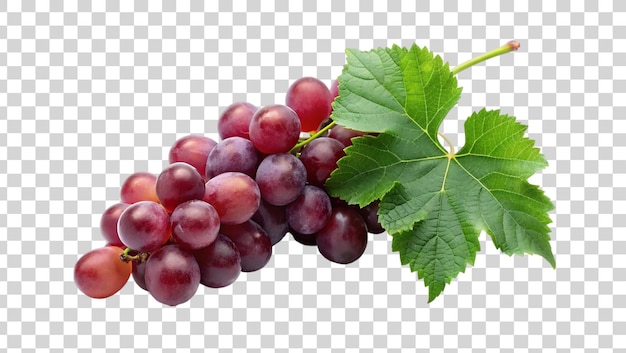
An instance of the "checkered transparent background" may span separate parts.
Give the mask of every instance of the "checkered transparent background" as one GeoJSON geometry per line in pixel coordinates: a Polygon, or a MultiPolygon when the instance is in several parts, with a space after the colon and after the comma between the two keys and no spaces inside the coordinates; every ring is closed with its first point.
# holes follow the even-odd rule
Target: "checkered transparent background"
{"type": "Polygon", "coordinates": [[[0,351],[107,352],[206,351],[297,352],[415,351],[422,352],[570,352],[626,350],[626,242],[623,234],[626,229],[626,1],[486,2],[400,1],[253,1],[232,3],[228,1],[10,1],[0,1],[0,351]],[[164,307],[130,281],[119,294],[105,300],[92,300],[81,294],[73,284],[73,266],[80,255],[103,244],[98,229],[101,213],[119,199],[119,186],[133,171],[161,172],[171,143],[185,135],[198,132],[217,139],[216,118],[230,102],[245,100],[258,105],[283,102],[288,85],[301,76],[316,76],[329,84],[342,70],[345,48],[367,49],[393,45],[427,45],[453,66],[513,38],[521,41],[521,50],[480,65],[458,75],[465,93],[441,129],[461,146],[463,120],[481,107],[498,108],[529,125],[528,135],[536,140],[551,165],[533,178],[555,203],[551,236],[558,267],[555,271],[539,256],[513,257],[501,255],[484,235],[474,267],[459,275],[431,305],[425,288],[391,250],[388,235],[372,236],[363,258],[347,267],[328,263],[313,249],[287,239],[278,244],[267,268],[241,276],[233,286],[218,290],[201,287],[191,301],[176,308],[164,307]]]}

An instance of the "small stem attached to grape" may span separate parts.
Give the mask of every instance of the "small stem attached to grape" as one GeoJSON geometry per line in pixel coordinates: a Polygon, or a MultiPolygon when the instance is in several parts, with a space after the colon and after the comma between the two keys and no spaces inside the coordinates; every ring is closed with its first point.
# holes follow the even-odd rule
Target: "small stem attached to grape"
{"type": "Polygon", "coordinates": [[[143,262],[147,261],[148,257],[149,257],[149,253],[142,253],[140,252],[134,255],[130,255],[131,249],[127,247],[120,255],[120,260],[124,262],[128,262],[133,261],[143,262]]]}
{"type": "Polygon", "coordinates": [[[312,135],[308,138],[303,141],[300,142],[293,147],[290,152],[292,153],[297,151],[301,148],[306,145],[310,142],[319,137],[336,125],[336,121],[332,121],[332,122],[312,135]]]}
{"type": "Polygon", "coordinates": [[[457,74],[462,71],[470,67],[494,57],[519,49],[520,43],[516,41],[510,41],[502,46],[479,56],[465,62],[459,65],[452,70],[452,74],[457,74]]]}

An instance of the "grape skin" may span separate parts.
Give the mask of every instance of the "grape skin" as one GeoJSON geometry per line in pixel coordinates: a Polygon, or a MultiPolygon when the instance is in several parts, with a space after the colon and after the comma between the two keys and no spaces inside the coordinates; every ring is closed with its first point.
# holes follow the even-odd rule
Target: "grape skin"
{"type": "Polygon", "coordinates": [[[125,246],[120,239],[117,228],[119,218],[121,215],[121,213],[130,205],[125,203],[117,203],[104,210],[106,211],[102,214],[100,226],[101,232],[103,237],[108,244],[115,246],[125,246]]]}
{"type": "Polygon", "coordinates": [[[316,239],[319,252],[326,258],[334,263],[347,264],[353,262],[359,258],[365,251],[367,244],[367,229],[365,223],[359,213],[355,209],[344,207],[338,207],[333,210],[331,217],[327,224],[316,234],[316,239]]]}
{"type": "Polygon", "coordinates": [[[196,292],[200,282],[200,269],[198,264],[192,253],[176,245],[166,245],[153,252],[148,259],[145,269],[145,283],[149,293],[158,301],[166,305],[175,306],[190,300],[196,292]]]}
{"type": "Polygon", "coordinates": [[[74,268],[74,281],[79,290],[91,298],[106,298],[118,292],[127,282],[130,276],[132,269],[132,264],[121,261],[119,257],[123,250],[116,246],[108,246],[92,250],[83,255],[77,262],[74,268]]]}
{"type": "Polygon", "coordinates": [[[199,135],[188,135],[177,140],[170,149],[169,154],[169,163],[184,162],[193,166],[203,178],[205,178],[205,174],[207,159],[210,153],[217,144],[217,142],[207,137],[199,135]]]}
{"type": "Polygon", "coordinates": [[[254,177],[258,163],[258,153],[251,141],[240,137],[230,137],[218,143],[209,155],[206,164],[206,175],[208,179],[226,172],[240,172],[248,175],[254,177]]]}
{"type": "Polygon", "coordinates": [[[241,258],[237,248],[230,238],[220,233],[213,243],[208,247],[195,251],[194,255],[199,265],[201,274],[201,284],[213,288],[219,288],[227,286],[231,284],[239,277],[241,270],[241,258]]]}
{"type": "Polygon", "coordinates": [[[260,205],[256,213],[253,215],[252,220],[259,224],[266,232],[270,238],[273,246],[274,245],[281,241],[289,230],[289,228],[286,216],[286,206],[276,206],[269,203],[265,200],[261,199],[260,205]]]}
{"type": "Polygon", "coordinates": [[[286,206],[286,215],[290,228],[301,234],[311,234],[316,232],[326,225],[331,215],[331,203],[330,198],[324,190],[312,185],[306,185],[302,194],[293,202],[286,206]]]}
{"type": "Polygon", "coordinates": [[[331,174],[337,167],[337,162],[341,157],[345,156],[344,147],[342,143],[335,139],[327,137],[319,137],[306,145],[301,154],[300,159],[305,167],[307,172],[307,180],[310,184],[322,187],[331,174]]]}
{"type": "Polygon", "coordinates": [[[217,211],[222,224],[238,224],[244,222],[252,217],[259,207],[261,196],[259,188],[256,182],[247,175],[239,172],[227,172],[214,177],[207,181],[203,200],[211,204],[217,211]]]}
{"type": "Polygon", "coordinates": [[[132,174],[125,180],[120,189],[120,198],[122,203],[132,204],[141,201],[150,201],[159,202],[156,191],[157,176],[153,174],[145,172],[139,172],[132,174]]]}
{"type": "Polygon", "coordinates": [[[253,115],[259,109],[254,105],[247,102],[235,102],[228,107],[220,116],[217,123],[218,133],[221,139],[224,140],[230,137],[237,136],[249,139],[249,126],[253,115]]]}
{"type": "Polygon", "coordinates": [[[292,108],[296,113],[300,120],[301,126],[301,131],[308,132],[316,130],[320,125],[331,113],[331,105],[332,99],[331,94],[328,88],[323,82],[316,78],[312,77],[303,77],[291,83],[286,95],[286,105],[292,108]]]}
{"type": "Polygon", "coordinates": [[[295,200],[302,192],[306,183],[306,170],[300,159],[290,154],[283,153],[268,155],[260,164],[257,170],[256,177],[256,181],[259,187],[262,197],[271,204],[278,206],[284,206],[295,200]]]}
{"type": "Polygon", "coordinates": [[[193,165],[182,162],[177,162],[170,165],[162,171],[157,180],[156,187],[157,196],[161,204],[170,212],[171,212],[180,204],[186,201],[203,198],[205,190],[205,184],[203,178],[193,165]]]}
{"type": "Polygon", "coordinates": [[[265,106],[257,111],[252,118],[249,128],[249,136],[256,149],[265,154],[273,154],[289,152],[297,143],[300,135],[300,120],[294,111],[290,108],[283,105],[274,104],[265,106]]]}
{"type": "Polygon", "coordinates": [[[121,215],[118,224],[118,231],[120,239],[126,246],[134,250],[142,252],[149,252],[155,250],[166,242],[170,236],[170,219],[168,214],[164,208],[157,203],[150,201],[141,201],[127,207],[121,215]]]}
{"type": "Polygon", "coordinates": [[[210,245],[216,238],[218,234],[220,226],[220,221],[218,213],[212,205],[201,200],[190,200],[179,205],[173,212],[170,217],[172,232],[172,236],[178,245],[187,249],[193,250],[202,248],[210,245]]]}
{"type": "Polygon", "coordinates": [[[241,270],[244,272],[252,272],[261,269],[268,263],[271,258],[272,252],[272,245],[270,239],[262,228],[255,221],[249,220],[241,224],[233,225],[222,225],[220,232],[231,239],[239,251],[241,258],[241,270]]]}

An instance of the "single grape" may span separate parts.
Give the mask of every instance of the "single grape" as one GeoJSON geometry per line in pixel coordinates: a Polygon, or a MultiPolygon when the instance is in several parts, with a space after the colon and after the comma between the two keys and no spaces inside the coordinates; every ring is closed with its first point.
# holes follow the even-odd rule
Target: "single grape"
{"type": "Polygon", "coordinates": [[[203,178],[206,178],[205,173],[208,155],[216,145],[218,143],[210,138],[199,135],[188,135],[177,140],[170,149],[169,154],[169,163],[184,162],[193,166],[203,178]]]}
{"type": "Polygon", "coordinates": [[[310,234],[305,234],[299,233],[291,229],[289,232],[296,241],[304,245],[309,246],[316,246],[317,244],[316,238],[317,234],[316,233],[310,234]]]}
{"type": "Polygon", "coordinates": [[[157,180],[156,187],[157,195],[162,205],[170,212],[171,212],[180,204],[186,201],[197,199],[202,199],[205,191],[205,184],[203,178],[197,170],[190,164],[182,162],[176,162],[165,168],[159,176],[157,180]]]}
{"type": "Polygon", "coordinates": [[[255,221],[249,220],[243,223],[235,225],[222,225],[220,233],[224,234],[231,239],[239,251],[241,258],[241,270],[244,272],[250,272],[258,270],[265,266],[270,260],[272,253],[272,246],[271,241],[264,230],[255,221]]]}
{"type": "Polygon", "coordinates": [[[375,201],[360,209],[359,212],[363,218],[366,224],[369,233],[375,234],[379,234],[384,232],[385,230],[380,223],[378,219],[379,200],[375,200],[375,201]]]}
{"type": "Polygon", "coordinates": [[[125,246],[119,238],[117,227],[118,221],[121,214],[129,205],[125,203],[116,203],[105,210],[101,218],[100,227],[102,235],[105,240],[109,245],[120,246],[125,246]]]}
{"type": "Polygon", "coordinates": [[[166,305],[175,306],[190,300],[196,292],[200,282],[200,268],[195,258],[192,253],[176,245],[166,245],[153,252],[148,259],[145,269],[145,283],[149,293],[158,301],[166,305]]]}
{"type": "Polygon", "coordinates": [[[157,176],[153,174],[145,172],[136,172],[138,173],[131,174],[123,183],[120,190],[120,198],[123,203],[132,204],[141,201],[150,201],[159,202],[156,192],[156,188],[157,176]]]}
{"type": "Polygon", "coordinates": [[[225,139],[216,145],[209,155],[206,164],[206,175],[208,179],[225,172],[240,172],[248,175],[254,177],[258,163],[258,153],[251,141],[244,138],[235,136],[225,139]]]}
{"type": "Polygon", "coordinates": [[[218,133],[221,139],[225,139],[230,137],[237,136],[244,138],[249,139],[249,126],[253,115],[258,109],[256,106],[247,102],[235,102],[228,107],[220,116],[217,123],[218,133]]]}
{"type": "Polygon", "coordinates": [[[78,289],[86,295],[92,298],[106,298],[118,292],[125,285],[129,278],[132,270],[132,264],[121,261],[119,257],[123,250],[116,246],[107,246],[105,247],[92,250],[83,255],[77,262],[74,268],[74,281],[78,289]]]}
{"type": "Polygon", "coordinates": [[[118,223],[118,234],[123,244],[132,249],[141,252],[150,252],[156,249],[165,243],[170,238],[170,218],[167,212],[160,204],[150,201],[140,201],[129,206],[124,210],[120,216],[118,223]]]}
{"type": "Polygon", "coordinates": [[[259,207],[261,197],[259,188],[256,182],[246,174],[235,172],[227,172],[218,175],[207,181],[203,198],[204,201],[209,203],[216,209],[222,224],[237,224],[245,222],[252,217],[259,207]]]}
{"type": "Polygon", "coordinates": [[[337,167],[337,161],[345,155],[344,147],[338,140],[327,137],[319,137],[307,144],[304,148],[301,154],[300,159],[304,165],[307,171],[307,180],[310,184],[322,187],[330,175],[337,167]]]}
{"type": "Polygon", "coordinates": [[[292,83],[287,92],[286,97],[286,105],[292,108],[296,113],[300,120],[301,126],[301,131],[307,132],[316,130],[320,124],[324,119],[328,118],[331,112],[331,105],[332,99],[331,94],[328,88],[323,82],[316,78],[312,77],[303,77],[292,83]]]}
{"type": "Polygon", "coordinates": [[[145,282],[145,268],[146,262],[136,261],[132,261],[132,273],[133,279],[138,286],[143,289],[147,291],[147,288],[145,282]]]}
{"type": "Polygon", "coordinates": [[[298,141],[300,133],[300,120],[294,111],[289,107],[282,105],[275,104],[265,106],[255,112],[250,123],[249,130],[249,136],[256,149],[266,154],[284,153],[288,152],[295,146],[298,141]]]}
{"type": "Polygon", "coordinates": [[[337,140],[342,143],[346,147],[351,146],[353,138],[366,135],[367,133],[350,129],[344,127],[339,125],[335,125],[335,126],[331,128],[328,137],[333,138],[337,140]]]}
{"type": "Polygon", "coordinates": [[[311,234],[316,232],[326,225],[331,215],[331,203],[330,198],[325,191],[318,187],[311,185],[306,185],[301,195],[294,201],[286,206],[286,215],[290,228],[301,234],[311,234]]]}
{"type": "Polygon", "coordinates": [[[215,239],[219,233],[220,223],[220,219],[218,213],[212,205],[202,200],[190,200],[179,205],[173,212],[170,217],[172,236],[178,245],[187,249],[194,250],[209,246],[215,239]]]}
{"type": "Polygon", "coordinates": [[[279,206],[284,206],[295,200],[302,192],[306,183],[306,170],[300,159],[288,153],[268,155],[260,164],[257,170],[256,177],[256,181],[259,187],[262,197],[271,204],[279,206]]]}
{"type": "Polygon", "coordinates": [[[241,270],[241,258],[237,248],[230,238],[220,233],[213,243],[207,247],[195,251],[194,255],[200,267],[201,277],[200,283],[208,287],[215,288],[219,288],[227,286],[233,283],[239,277],[241,270]]]}
{"type": "Polygon", "coordinates": [[[350,263],[358,259],[365,251],[367,244],[367,229],[364,221],[358,212],[352,208],[340,207],[333,209],[330,219],[327,223],[316,235],[316,239],[319,252],[326,258],[334,263],[346,264],[350,263]]]}
{"type": "Polygon", "coordinates": [[[274,245],[282,240],[288,231],[289,228],[286,216],[285,206],[276,206],[269,203],[265,200],[261,199],[260,205],[256,213],[253,215],[252,220],[259,224],[265,231],[270,238],[273,246],[274,245]]]}

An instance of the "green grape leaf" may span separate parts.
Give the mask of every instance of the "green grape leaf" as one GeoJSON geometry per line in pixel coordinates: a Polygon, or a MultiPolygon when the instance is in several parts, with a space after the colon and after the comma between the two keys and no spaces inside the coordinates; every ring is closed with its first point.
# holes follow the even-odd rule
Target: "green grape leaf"
{"type": "Polygon", "coordinates": [[[392,249],[400,254],[401,263],[417,273],[429,290],[429,302],[435,299],[449,282],[473,262],[480,248],[478,237],[483,230],[490,236],[496,247],[506,254],[538,254],[555,268],[555,260],[549,242],[549,212],[554,206],[538,187],[529,183],[528,178],[547,166],[547,162],[532,140],[524,137],[527,128],[512,117],[484,109],[471,115],[464,124],[466,145],[456,152],[446,149],[439,141],[439,129],[443,120],[458,101],[461,91],[447,63],[427,49],[414,45],[410,48],[392,47],[369,51],[347,50],[347,63],[339,79],[339,95],[333,104],[332,120],[348,128],[377,134],[356,138],[325,185],[331,195],[361,206],[380,200],[379,221],[392,237],[392,249]]]}

